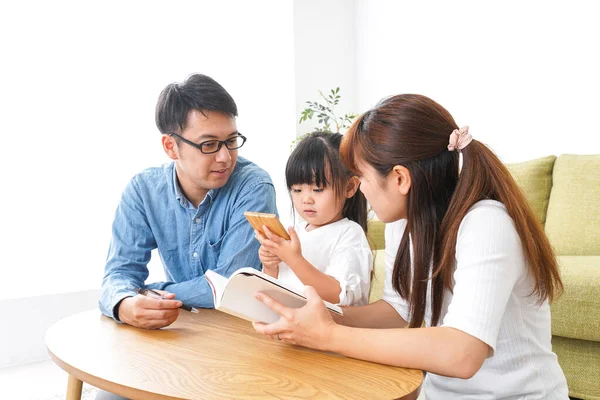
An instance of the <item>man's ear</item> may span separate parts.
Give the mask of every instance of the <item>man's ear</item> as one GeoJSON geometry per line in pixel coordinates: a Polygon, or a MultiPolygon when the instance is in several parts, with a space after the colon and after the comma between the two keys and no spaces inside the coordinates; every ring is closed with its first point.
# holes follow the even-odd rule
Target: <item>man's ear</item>
{"type": "Polygon", "coordinates": [[[171,135],[163,134],[161,139],[162,143],[163,149],[169,158],[173,160],[178,160],[179,158],[177,144],[176,146],[175,140],[171,135]]]}
{"type": "Polygon", "coordinates": [[[360,179],[356,176],[352,176],[348,181],[347,185],[346,186],[346,198],[350,198],[353,197],[356,192],[359,188],[360,184],[360,179]]]}
{"type": "Polygon", "coordinates": [[[406,196],[411,188],[412,183],[411,176],[409,171],[406,167],[399,165],[395,165],[390,173],[393,184],[399,191],[402,195],[406,196]]]}

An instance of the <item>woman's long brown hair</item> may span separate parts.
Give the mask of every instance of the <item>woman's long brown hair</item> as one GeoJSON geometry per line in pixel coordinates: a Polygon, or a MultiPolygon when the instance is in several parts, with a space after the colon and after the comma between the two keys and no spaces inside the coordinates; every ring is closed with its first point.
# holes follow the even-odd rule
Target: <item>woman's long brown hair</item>
{"type": "Polygon", "coordinates": [[[432,279],[430,298],[432,311],[431,326],[439,324],[445,289],[452,291],[452,279],[455,266],[455,252],[459,226],[471,207],[480,200],[491,199],[503,203],[514,223],[522,244],[528,267],[535,281],[533,293],[540,303],[561,293],[563,288],[555,255],[543,229],[508,170],[489,148],[475,139],[462,150],[463,164],[459,175],[459,153],[447,150],[450,134],[458,127],[450,113],[434,101],[424,96],[407,94],[390,97],[359,117],[346,134],[341,145],[342,159],[354,173],[359,173],[357,161],[363,161],[375,168],[382,179],[397,165],[405,166],[410,171],[412,184],[407,200],[407,225],[396,256],[392,280],[395,290],[410,304],[410,327],[420,327],[424,321],[427,302],[427,284],[432,279]],[[413,266],[411,269],[410,238],[413,245],[413,266]]]}

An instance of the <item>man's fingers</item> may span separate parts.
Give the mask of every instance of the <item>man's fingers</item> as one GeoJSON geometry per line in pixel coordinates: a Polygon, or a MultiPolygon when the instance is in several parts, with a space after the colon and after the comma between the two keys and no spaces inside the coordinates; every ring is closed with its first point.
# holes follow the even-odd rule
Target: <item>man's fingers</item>
{"type": "Polygon", "coordinates": [[[271,309],[279,314],[285,318],[289,320],[293,317],[294,310],[283,305],[262,292],[258,292],[255,294],[255,298],[264,303],[271,309]]]}
{"type": "Polygon", "coordinates": [[[141,306],[144,308],[153,310],[174,309],[181,308],[182,302],[178,300],[158,299],[152,298],[147,296],[143,296],[139,301],[141,306]]]}
{"type": "Polygon", "coordinates": [[[161,290],[157,290],[155,289],[154,291],[159,293],[164,297],[171,299],[175,297],[175,294],[171,293],[167,291],[161,290]]]}

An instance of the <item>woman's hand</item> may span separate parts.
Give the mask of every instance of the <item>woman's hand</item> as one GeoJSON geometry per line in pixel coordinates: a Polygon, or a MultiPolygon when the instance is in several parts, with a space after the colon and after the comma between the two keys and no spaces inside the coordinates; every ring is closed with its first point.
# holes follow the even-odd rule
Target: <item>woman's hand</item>
{"type": "Polygon", "coordinates": [[[297,260],[302,257],[301,245],[297,234],[292,227],[288,228],[291,240],[286,240],[275,234],[266,226],[263,225],[264,235],[257,231],[256,233],[256,237],[265,249],[276,256],[290,266],[297,260]]]}
{"type": "Polygon", "coordinates": [[[252,323],[256,331],[276,340],[278,339],[287,343],[298,345],[320,350],[328,350],[332,347],[330,345],[336,325],[322,300],[318,295],[314,288],[305,285],[305,295],[307,299],[307,304],[301,308],[295,309],[286,307],[265,294],[260,292],[255,295],[256,298],[264,303],[270,308],[281,315],[280,319],[270,324],[258,322],[252,323]]]}

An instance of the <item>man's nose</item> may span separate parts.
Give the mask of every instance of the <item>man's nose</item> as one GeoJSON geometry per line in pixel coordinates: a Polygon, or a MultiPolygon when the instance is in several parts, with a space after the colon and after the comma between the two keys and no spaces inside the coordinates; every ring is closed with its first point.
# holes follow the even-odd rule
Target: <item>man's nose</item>
{"type": "Polygon", "coordinates": [[[219,162],[228,162],[231,160],[231,156],[230,152],[224,144],[222,144],[221,148],[216,154],[216,161],[219,162]]]}

